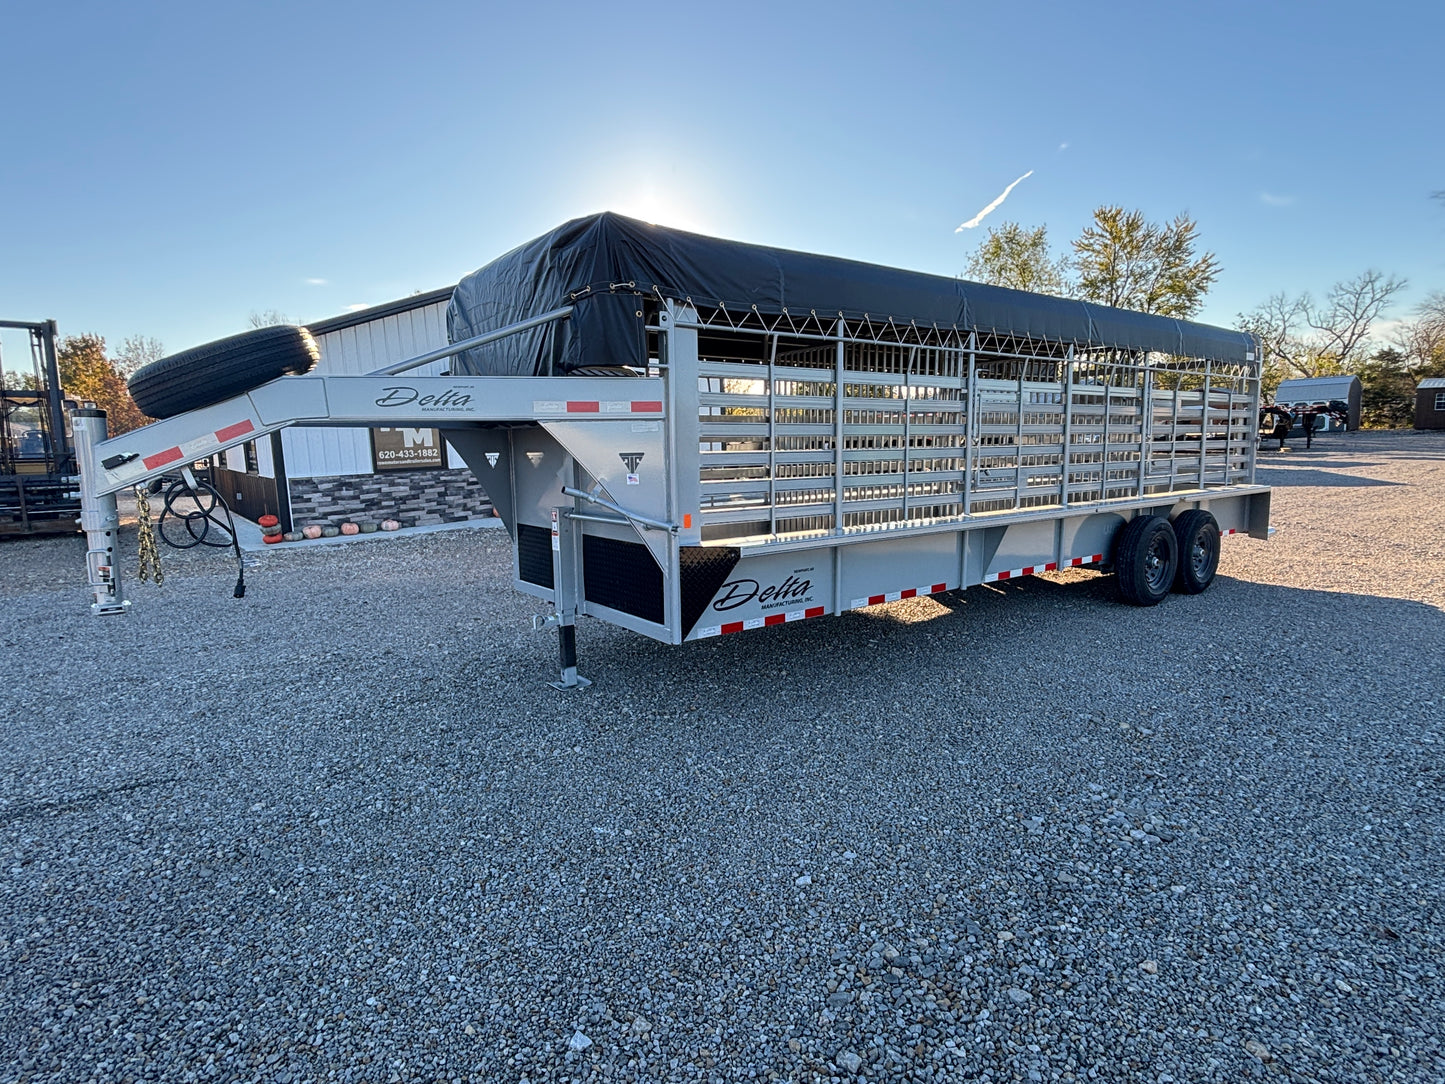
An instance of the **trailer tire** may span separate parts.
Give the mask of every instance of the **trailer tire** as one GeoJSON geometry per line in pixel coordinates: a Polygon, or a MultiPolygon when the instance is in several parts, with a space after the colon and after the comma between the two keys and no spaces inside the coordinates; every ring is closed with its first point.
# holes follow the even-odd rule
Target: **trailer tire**
{"type": "Polygon", "coordinates": [[[1173,590],[1187,594],[1199,594],[1209,587],[1216,574],[1220,555],[1220,529],[1214,516],[1201,508],[1180,513],[1173,522],[1178,552],[1177,568],[1173,590]]]}
{"type": "Polygon", "coordinates": [[[276,326],[257,329],[180,352],[139,368],[127,383],[131,396],[141,411],[152,418],[166,418],[235,397],[283,375],[299,375],[309,372],[319,360],[319,351],[309,331],[305,327],[276,326]]]}
{"type": "Polygon", "coordinates": [[[1173,584],[1178,558],[1178,545],[1174,531],[1168,520],[1157,516],[1138,516],[1126,524],[1117,535],[1114,559],[1119,593],[1125,601],[1138,606],[1154,606],[1168,595],[1173,584]]]}

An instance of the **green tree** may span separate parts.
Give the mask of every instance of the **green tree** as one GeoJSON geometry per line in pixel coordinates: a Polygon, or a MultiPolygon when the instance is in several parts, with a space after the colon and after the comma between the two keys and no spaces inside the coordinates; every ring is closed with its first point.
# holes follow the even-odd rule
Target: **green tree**
{"type": "Polygon", "coordinates": [[[1162,225],[1148,222],[1140,211],[1128,211],[1118,206],[1102,206],[1095,210],[1093,223],[1073,242],[1073,267],[1077,277],[1077,294],[1087,301],[1184,319],[1197,313],[1221,268],[1212,252],[1197,254],[1198,235],[1196,222],[1182,214],[1162,225]]]}
{"type": "Polygon", "coordinates": [[[91,333],[64,337],[57,349],[57,360],[62,389],[67,397],[94,404],[107,412],[109,433],[113,435],[131,430],[145,424],[150,420],[136,406],[130,395],[124,378],[114,362],[107,357],[104,337],[91,333]]]}
{"type": "Polygon", "coordinates": [[[1045,225],[1028,230],[1015,222],[1010,221],[990,228],[983,243],[970,257],[965,273],[965,278],[998,286],[1041,293],[1066,296],[1071,292],[1065,260],[1055,258],[1050,251],[1045,225]]]}
{"type": "Polygon", "coordinates": [[[1370,427],[1392,428],[1407,427],[1412,425],[1416,382],[1409,369],[1407,356],[1396,348],[1386,347],[1376,351],[1358,366],[1355,373],[1361,381],[1362,389],[1361,416],[1363,425],[1370,427]]]}

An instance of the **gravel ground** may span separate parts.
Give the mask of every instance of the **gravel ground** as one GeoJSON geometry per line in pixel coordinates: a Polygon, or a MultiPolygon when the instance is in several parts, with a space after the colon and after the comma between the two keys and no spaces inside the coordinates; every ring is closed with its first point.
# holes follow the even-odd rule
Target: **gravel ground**
{"type": "Polygon", "coordinates": [[[8,664],[0,698],[0,1078],[30,1081],[790,1080],[1437,1081],[1443,1078],[1441,656],[1445,641],[1445,433],[1328,435],[1312,451],[1262,455],[1279,531],[1271,543],[1229,538],[1213,589],[1145,611],[1114,603],[1110,578],[1077,571],[673,648],[591,622],[578,635],[591,690],[563,695],[547,688],[555,642],[526,626],[534,604],[508,589],[505,535],[470,529],[364,545],[256,554],[244,602],[229,598],[234,571],[222,554],[169,555],[166,585],[133,587],[134,613],[101,622],[87,614],[76,538],[0,545],[0,641],[8,664]]]}

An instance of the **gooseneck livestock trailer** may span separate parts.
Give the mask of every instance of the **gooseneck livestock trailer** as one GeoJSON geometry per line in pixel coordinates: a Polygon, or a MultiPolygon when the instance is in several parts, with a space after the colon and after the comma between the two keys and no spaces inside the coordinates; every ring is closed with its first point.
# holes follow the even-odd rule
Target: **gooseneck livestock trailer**
{"type": "Polygon", "coordinates": [[[288,425],[439,426],[488,491],[513,541],[513,586],[548,603],[561,640],[561,687],[578,686],[574,623],[585,614],[673,645],[1073,566],[1113,567],[1126,601],[1153,605],[1172,589],[1198,593],[1213,579],[1222,535],[1268,536],[1269,490],[1254,483],[1260,357],[1253,339],[1236,331],[866,264],[707,238],[604,214],[574,221],[496,260],[459,283],[447,312],[451,346],[364,376],[304,376],[314,352],[303,329],[276,330],[259,346],[251,333],[164,360],[135,379],[164,420],[109,440],[94,414],[76,417],[96,613],[125,607],[113,559],[115,492],[288,425]],[[412,369],[451,356],[450,376],[411,376],[412,369]]]}

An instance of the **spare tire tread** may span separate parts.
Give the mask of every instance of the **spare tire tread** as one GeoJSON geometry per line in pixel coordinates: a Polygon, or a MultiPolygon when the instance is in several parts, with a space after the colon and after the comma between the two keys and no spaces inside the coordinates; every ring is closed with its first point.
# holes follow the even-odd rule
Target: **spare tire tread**
{"type": "Polygon", "coordinates": [[[139,409],[152,418],[166,418],[240,395],[283,375],[301,375],[312,370],[319,359],[319,349],[306,328],[284,325],[262,328],[208,343],[161,359],[142,367],[129,379],[128,388],[139,409]]]}

